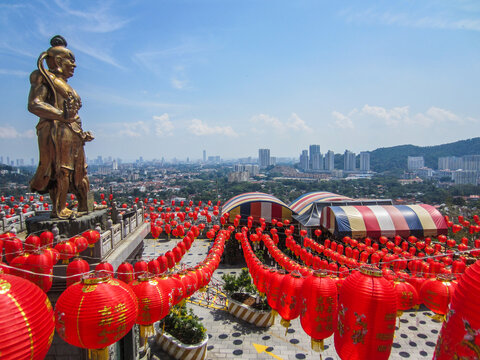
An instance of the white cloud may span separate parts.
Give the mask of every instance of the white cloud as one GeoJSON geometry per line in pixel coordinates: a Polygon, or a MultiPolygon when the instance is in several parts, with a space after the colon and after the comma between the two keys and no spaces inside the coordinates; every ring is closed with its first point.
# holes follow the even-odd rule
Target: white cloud
{"type": "Polygon", "coordinates": [[[198,136],[219,135],[223,135],[231,137],[235,137],[239,135],[233,130],[231,126],[227,126],[223,127],[219,126],[210,126],[206,123],[201,120],[197,119],[193,119],[188,126],[188,130],[193,134],[198,136]]]}
{"type": "Polygon", "coordinates": [[[170,121],[169,116],[167,113],[165,113],[159,116],[153,116],[155,128],[155,134],[158,136],[168,136],[172,135],[172,130],[173,132],[174,127],[173,123],[170,121]]]}
{"type": "Polygon", "coordinates": [[[21,77],[25,77],[29,76],[29,73],[24,71],[17,70],[1,69],[0,70],[0,75],[7,75],[21,77]]]}
{"type": "Polygon", "coordinates": [[[364,114],[373,116],[378,118],[384,120],[387,125],[394,126],[398,125],[399,123],[408,119],[409,113],[409,106],[400,107],[396,107],[388,110],[382,107],[376,106],[372,106],[365,104],[361,111],[364,114]]]}
{"type": "Polygon", "coordinates": [[[6,126],[0,126],[0,139],[9,139],[30,138],[34,138],[35,134],[33,130],[28,130],[24,132],[21,132],[14,128],[14,127],[8,125],[6,126]]]}
{"type": "Polygon", "coordinates": [[[277,132],[282,133],[292,130],[293,131],[311,131],[311,128],[306,124],[304,120],[299,117],[296,113],[292,113],[290,117],[287,121],[283,122],[277,118],[266,114],[259,114],[252,117],[250,121],[255,124],[259,125],[259,128],[255,128],[257,132],[261,133],[271,131],[273,130],[277,132]]]}
{"type": "Polygon", "coordinates": [[[354,128],[354,121],[364,121],[370,119],[374,121],[379,121],[389,127],[398,127],[402,125],[419,125],[426,128],[432,127],[433,125],[443,123],[452,123],[461,124],[466,122],[475,123],[479,121],[471,117],[462,117],[448,110],[437,107],[431,107],[425,112],[421,112],[414,114],[410,114],[410,107],[406,106],[396,107],[389,109],[379,106],[373,106],[365,104],[360,111],[353,109],[347,116],[337,111],[333,111],[334,122],[337,127],[346,129],[350,128],[354,128]]]}
{"type": "Polygon", "coordinates": [[[332,114],[335,120],[334,122],[335,126],[344,129],[353,129],[354,127],[353,120],[352,122],[351,118],[337,111],[333,111],[332,114]]]}
{"type": "Polygon", "coordinates": [[[150,126],[143,121],[139,121],[135,122],[125,122],[120,124],[121,131],[120,129],[116,135],[112,134],[113,136],[128,137],[138,138],[150,133],[150,126]]]}
{"type": "MultiPolygon", "coordinates": [[[[415,13],[405,10],[400,9],[396,11],[371,8],[358,10],[353,8],[347,9],[340,13],[345,18],[347,22],[366,23],[378,23],[386,25],[390,25],[406,27],[455,30],[461,30],[480,31],[480,20],[471,15],[476,11],[469,11],[461,6],[461,2],[450,1],[443,4],[434,4],[438,6],[427,7],[423,14],[419,10],[415,13]]],[[[478,13],[478,6],[476,10],[478,13]]]]}

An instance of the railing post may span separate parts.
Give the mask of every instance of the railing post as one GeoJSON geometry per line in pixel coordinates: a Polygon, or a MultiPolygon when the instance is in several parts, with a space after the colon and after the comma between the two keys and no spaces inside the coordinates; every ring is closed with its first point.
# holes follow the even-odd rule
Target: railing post
{"type": "Polygon", "coordinates": [[[109,232],[110,230],[111,235],[110,239],[111,243],[111,249],[115,248],[114,247],[114,238],[113,223],[112,219],[109,218],[107,221],[107,228],[109,232]]]}

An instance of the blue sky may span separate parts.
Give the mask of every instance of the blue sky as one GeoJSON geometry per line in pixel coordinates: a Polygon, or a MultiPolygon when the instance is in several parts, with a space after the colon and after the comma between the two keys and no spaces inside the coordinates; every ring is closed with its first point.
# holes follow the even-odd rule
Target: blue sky
{"type": "Polygon", "coordinates": [[[70,83],[82,97],[83,107],[80,111],[84,129],[92,131],[97,138],[86,146],[87,157],[112,156],[131,160],[137,158],[200,159],[204,148],[208,155],[219,155],[223,158],[257,157],[259,148],[271,148],[271,156],[296,157],[311,144],[320,144],[322,152],[351,150],[357,152],[402,144],[433,145],[480,136],[480,2],[475,0],[393,1],[243,0],[95,1],[0,1],[0,115],[0,154],[11,159],[38,157],[34,128],[38,120],[26,110],[30,72],[35,69],[37,56],[49,47],[49,39],[56,34],[64,35],[79,65],[70,83]]]}

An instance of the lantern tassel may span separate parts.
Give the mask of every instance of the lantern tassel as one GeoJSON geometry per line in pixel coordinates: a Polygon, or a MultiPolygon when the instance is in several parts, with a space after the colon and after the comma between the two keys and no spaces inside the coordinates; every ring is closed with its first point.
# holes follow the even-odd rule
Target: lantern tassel
{"type": "Polygon", "coordinates": [[[324,351],[324,340],[322,339],[318,340],[313,338],[311,338],[311,347],[313,351],[318,352],[324,351]]]}
{"type": "Polygon", "coordinates": [[[153,325],[140,325],[140,337],[145,339],[145,340],[149,337],[154,335],[155,333],[153,325]]]}
{"type": "Polygon", "coordinates": [[[99,349],[88,349],[88,356],[89,360],[109,360],[109,352],[107,347],[99,349]]]}
{"type": "Polygon", "coordinates": [[[286,328],[285,335],[286,336],[288,332],[288,329],[291,325],[289,320],[286,320],[282,318],[281,323],[281,325],[285,327],[286,328]]]}

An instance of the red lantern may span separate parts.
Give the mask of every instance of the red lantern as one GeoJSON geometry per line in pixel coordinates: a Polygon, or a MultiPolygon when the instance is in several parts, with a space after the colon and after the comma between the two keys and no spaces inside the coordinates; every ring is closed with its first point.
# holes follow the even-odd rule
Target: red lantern
{"type": "Polygon", "coordinates": [[[134,280],[134,270],[133,266],[129,263],[128,262],[124,262],[118,266],[117,271],[117,278],[122,281],[128,284],[134,280]]]}
{"type": "Polygon", "coordinates": [[[62,241],[55,246],[55,248],[59,253],[63,264],[68,264],[70,258],[74,257],[76,255],[77,251],[75,244],[69,241],[62,241]]]}
{"type": "Polygon", "coordinates": [[[141,261],[137,261],[134,266],[134,271],[135,279],[136,279],[140,278],[138,277],[145,274],[148,273],[148,264],[146,261],[140,260],[141,261]]]}
{"type": "Polygon", "coordinates": [[[93,230],[89,230],[82,233],[82,236],[86,238],[90,247],[94,247],[94,244],[100,240],[100,233],[97,231],[93,230]]]}
{"type": "Polygon", "coordinates": [[[44,359],[52,342],[55,326],[52,307],[45,293],[29,281],[12,275],[0,274],[0,308],[2,309],[0,317],[0,352],[2,359],[44,359]]]}
{"type": "Polygon", "coordinates": [[[89,245],[88,240],[84,237],[78,235],[68,240],[74,243],[77,249],[77,255],[81,252],[83,252],[89,245]]]}
{"type": "Polygon", "coordinates": [[[169,313],[169,293],[172,289],[164,282],[160,282],[155,278],[151,276],[140,276],[137,280],[133,281],[130,285],[137,298],[138,308],[138,314],[135,322],[140,325],[140,337],[145,338],[154,334],[153,323],[154,323],[164,318],[169,313]]]}
{"type": "Polygon", "coordinates": [[[311,338],[311,348],[316,351],[323,350],[323,340],[332,335],[337,325],[337,287],[335,283],[328,275],[326,271],[321,270],[315,272],[310,276],[305,279],[302,291],[302,297],[304,306],[300,318],[302,328],[311,338]]]}
{"type": "Polygon", "coordinates": [[[296,318],[300,315],[302,302],[302,289],[304,281],[304,277],[297,271],[292,271],[292,272],[283,277],[280,288],[280,297],[277,303],[278,313],[282,318],[281,323],[287,330],[290,325],[290,321],[296,318]]]}
{"type": "Polygon", "coordinates": [[[435,350],[434,359],[440,360],[461,359],[478,359],[480,356],[480,350],[478,345],[480,342],[480,316],[480,303],[474,300],[479,298],[480,294],[480,262],[478,261],[468,268],[460,280],[453,295],[450,306],[450,309],[446,317],[446,321],[442,327],[435,350]]]}
{"type": "Polygon", "coordinates": [[[137,316],[137,300],[135,294],[128,285],[109,276],[105,277],[94,276],[90,278],[84,278],[82,282],[71,285],[60,296],[55,307],[56,330],[60,337],[68,343],[75,346],[89,349],[94,352],[93,358],[102,359],[108,359],[108,346],[119,340],[132,328],[137,316]]]}
{"type": "Polygon", "coordinates": [[[397,297],[397,316],[401,316],[404,311],[409,310],[415,307],[419,308],[418,307],[419,301],[419,296],[417,291],[413,285],[400,278],[394,282],[394,287],[397,297]]]}
{"type": "Polygon", "coordinates": [[[105,261],[103,261],[96,265],[95,270],[96,272],[102,276],[105,276],[106,273],[109,276],[113,277],[114,271],[113,266],[109,263],[105,261]]]}
{"type": "Polygon", "coordinates": [[[16,257],[22,254],[23,252],[23,244],[20,239],[19,239],[12,234],[12,236],[7,237],[3,239],[3,243],[5,250],[5,257],[8,263],[9,263],[16,257]]]}
{"type": "Polygon", "coordinates": [[[76,258],[68,264],[66,271],[67,278],[66,283],[67,281],[67,287],[75,283],[80,281],[85,274],[87,274],[90,270],[89,264],[84,260],[80,258],[76,258]]]}
{"type": "Polygon", "coordinates": [[[419,293],[421,302],[438,316],[434,316],[439,320],[444,320],[448,309],[449,304],[455,289],[455,286],[450,275],[443,275],[441,274],[434,278],[429,279],[423,283],[419,293]]]}
{"type": "Polygon", "coordinates": [[[54,237],[53,233],[49,231],[45,231],[40,234],[41,247],[53,247],[53,243],[54,237]]]}
{"type": "Polygon", "coordinates": [[[351,274],[345,281],[339,292],[338,321],[338,326],[335,331],[334,341],[336,350],[340,358],[352,360],[368,359],[385,360],[389,358],[394,335],[397,305],[396,295],[391,282],[385,279],[379,269],[371,266],[362,266],[359,271],[351,274]]]}
{"type": "Polygon", "coordinates": [[[53,266],[52,259],[50,255],[42,251],[36,251],[27,257],[24,264],[24,268],[30,272],[24,273],[24,277],[32,282],[41,288],[44,292],[48,292],[52,285],[53,266]]]}
{"type": "Polygon", "coordinates": [[[25,243],[24,248],[26,252],[31,253],[38,250],[39,249],[41,245],[41,238],[35,235],[30,235],[25,239],[25,243]]]}

